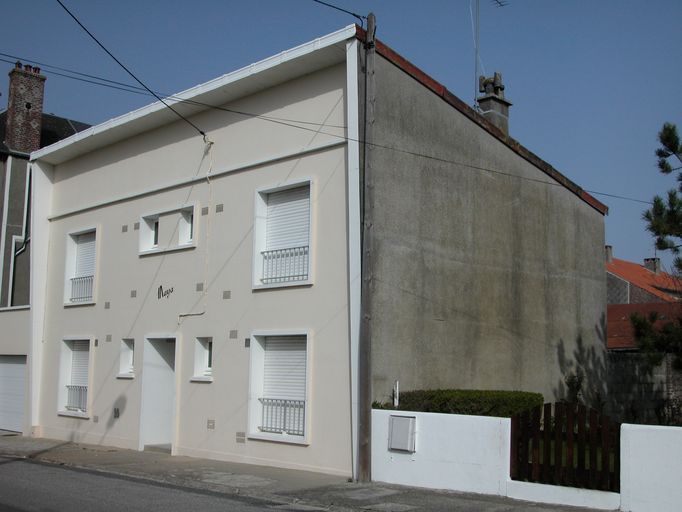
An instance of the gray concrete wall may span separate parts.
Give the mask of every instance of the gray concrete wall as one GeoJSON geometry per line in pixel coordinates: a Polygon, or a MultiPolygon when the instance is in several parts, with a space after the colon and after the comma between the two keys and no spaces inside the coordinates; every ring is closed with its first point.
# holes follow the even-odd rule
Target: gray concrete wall
{"type": "Polygon", "coordinates": [[[617,421],[633,423],[672,425],[682,425],[682,372],[673,367],[673,354],[666,354],[658,365],[652,365],[644,353],[628,351],[609,351],[607,355],[608,379],[610,393],[606,411],[617,421]]]}
{"type": "Polygon", "coordinates": [[[12,236],[24,236],[24,215],[26,192],[26,182],[28,161],[16,157],[11,159],[11,173],[6,165],[2,176],[3,188],[3,194],[0,200],[0,211],[4,211],[4,187],[9,187],[8,193],[7,218],[2,221],[6,222],[4,244],[0,249],[3,254],[1,274],[2,278],[0,289],[0,307],[29,305],[29,300],[30,258],[28,248],[18,257],[14,265],[14,273],[12,277],[12,254],[20,245],[15,246],[12,242],[12,236]],[[11,280],[13,289],[12,300],[8,300],[10,296],[8,292],[11,280]]]}
{"type": "Polygon", "coordinates": [[[378,400],[388,400],[394,380],[400,380],[400,389],[439,388],[515,389],[541,392],[549,402],[566,394],[565,378],[579,370],[586,375],[582,391],[588,401],[605,394],[604,338],[606,303],[606,283],[603,265],[604,225],[603,215],[381,56],[377,56],[375,143],[379,145],[370,152],[370,166],[375,178],[375,250],[372,331],[373,397],[378,400]]]}

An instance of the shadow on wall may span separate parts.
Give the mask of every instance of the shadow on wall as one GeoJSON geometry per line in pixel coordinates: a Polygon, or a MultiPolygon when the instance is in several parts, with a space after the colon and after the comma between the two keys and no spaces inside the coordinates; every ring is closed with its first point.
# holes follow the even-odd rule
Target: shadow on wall
{"type": "MultiPolygon", "coordinates": [[[[556,401],[579,402],[605,413],[615,421],[631,423],[658,424],[670,424],[672,418],[668,418],[665,396],[665,370],[662,365],[654,368],[641,353],[635,352],[603,352],[594,347],[586,347],[582,336],[578,336],[573,353],[567,355],[565,342],[562,338],[557,345],[557,357],[562,377],[553,390],[556,401]]],[[[603,314],[595,328],[601,346],[606,347],[606,318],[603,314]]]]}
{"type": "MultiPolygon", "coordinates": [[[[553,390],[555,400],[569,402],[579,402],[603,412],[607,405],[608,389],[607,369],[605,359],[605,351],[598,349],[593,346],[586,347],[583,336],[579,335],[576,340],[575,347],[571,355],[567,355],[565,342],[562,338],[557,345],[557,355],[560,371],[562,376],[553,390]]],[[[606,318],[603,313],[598,324],[594,327],[601,347],[605,347],[606,339],[606,318]]]]}

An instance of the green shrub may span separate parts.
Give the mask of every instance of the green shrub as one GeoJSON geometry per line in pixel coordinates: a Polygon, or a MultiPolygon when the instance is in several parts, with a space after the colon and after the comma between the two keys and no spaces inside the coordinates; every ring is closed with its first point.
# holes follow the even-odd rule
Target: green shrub
{"type": "MultiPolygon", "coordinates": [[[[401,392],[398,410],[421,412],[488,416],[501,417],[510,417],[517,413],[544,404],[543,394],[519,391],[474,390],[438,389],[436,390],[418,390],[401,392]]],[[[382,409],[395,409],[391,403],[382,403],[373,402],[373,408],[382,409]]]]}

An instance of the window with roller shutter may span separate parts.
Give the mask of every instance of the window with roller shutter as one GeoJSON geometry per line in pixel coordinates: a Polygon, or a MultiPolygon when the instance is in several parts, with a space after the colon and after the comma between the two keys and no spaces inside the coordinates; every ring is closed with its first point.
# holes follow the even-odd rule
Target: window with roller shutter
{"type": "Polygon", "coordinates": [[[65,410],[83,413],[87,412],[87,396],[89,377],[89,340],[71,340],[66,343],[70,351],[70,369],[66,386],[66,399],[65,410]]]}
{"type": "Polygon", "coordinates": [[[254,335],[254,342],[251,347],[252,352],[251,367],[251,380],[252,402],[250,406],[251,416],[250,424],[251,434],[256,436],[265,435],[269,439],[281,438],[289,442],[305,442],[307,435],[307,423],[308,337],[304,333],[294,335],[254,335]]]}
{"type": "Polygon", "coordinates": [[[310,277],[311,202],[311,186],[309,181],[305,184],[272,190],[261,191],[257,194],[256,237],[255,286],[292,285],[309,283],[310,277]]]}
{"type": "Polygon", "coordinates": [[[68,237],[67,258],[67,280],[65,288],[65,302],[73,304],[88,302],[93,301],[93,297],[96,263],[96,230],[73,234],[68,237]]]}

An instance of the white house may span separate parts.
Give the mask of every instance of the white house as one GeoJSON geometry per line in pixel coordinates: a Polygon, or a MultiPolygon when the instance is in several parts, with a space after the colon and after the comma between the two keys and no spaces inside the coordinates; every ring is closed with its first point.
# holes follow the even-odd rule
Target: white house
{"type": "MultiPolygon", "coordinates": [[[[550,395],[563,370],[553,356],[560,338],[570,361],[575,345],[600,348],[593,328],[603,310],[596,298],[605,288],[602,264],[604,206],[508,136],[505,122],[498,128],[390,49],[355,26],[351,26],[178,94],[166,101],[206,136],[159,102],[93,127],[32,154],[31,387],[35,394],[27,419],[34,435],[139,449],[162,446],[177,454],[305,469],[350,476],[367,469],[370,401],[385,398],[395,379],[405,388],[447,386],[530,389],[550,395]],[[536,304],[550,289],[554,297],[539,313],[536,304]],[[486,176],[488,169],[505,169],[505,178],[486,176]]],[[[497,88],[484,99],[496,101],[497,88]]]]}

